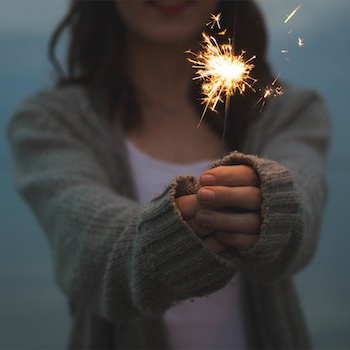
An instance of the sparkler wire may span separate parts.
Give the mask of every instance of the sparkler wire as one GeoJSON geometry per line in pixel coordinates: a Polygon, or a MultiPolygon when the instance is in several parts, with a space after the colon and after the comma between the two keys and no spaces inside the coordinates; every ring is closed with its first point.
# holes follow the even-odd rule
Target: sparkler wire
{"type": "MultiPolygon", "coordinates": [[[[229,110],[230,102],[230,97],[227,93],[226,96],[225,108],[224,117],[224,123],[222,139],[222,158],[224,157],[225,151],[225,142],[227,126],[227,122],[229,110]]],[[[237,30],[237,19],[238,5],[238,1],[235,1],[234,4],[233,22],[232,43],[233,48],[235,48],[237,42],[236,38],[237,30]]]]}

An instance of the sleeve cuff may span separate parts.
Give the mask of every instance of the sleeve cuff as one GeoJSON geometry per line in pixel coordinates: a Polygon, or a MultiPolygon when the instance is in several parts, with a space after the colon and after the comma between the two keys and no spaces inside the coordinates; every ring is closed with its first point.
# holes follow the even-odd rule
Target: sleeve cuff
{"type": "Polygon", "coordinates": [[[283,166],[273,161],[252,155],[247,155],[237,152],[232,152],[214,164],[213,163],[212,168],[222,165],[247,165],[252,167],[257,173],[260,179],[262,196],[260,237],[253,247],[246,250],[237,250],[246,267],[254,268],[258,268],[257,260],[260,263],[269,263],[275,260],[280,253],[287,244],[290,238],[294,226],[300,223],[300,203],[298,194],[294,187],[293,179],[288,170],[283,166]]]}
{"type": "Polygon", "coordinates": [[[161,194],[152,200],[142,213],[138,226],[133,255],[132,291],[135,304],[145,313],[151,315],[159,314],[178,302],[193,297],[200,297],[214,292],[224,287],[232,278],[237,270],[238,258],[227,259],[212,252],[206,247],[201,239],[196,235],[182,218],[180,213],[175,204],[176,197],[197,192],[198,184],[194,177],[181,177],[176,178],[161,194]]]}

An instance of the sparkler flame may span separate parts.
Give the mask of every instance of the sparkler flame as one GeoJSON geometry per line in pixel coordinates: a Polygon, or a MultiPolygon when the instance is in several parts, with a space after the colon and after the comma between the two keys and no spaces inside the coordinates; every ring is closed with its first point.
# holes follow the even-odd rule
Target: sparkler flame
{"type": "Polygon", "coordinates": [[[219,45],[214,37],[206,34],[202,32],[203,40],[203,51],[196,54],[191,51],[186,52],[195,56],[195,59],[187,58],[193,64],[193,68],[197,69],[196,76],[192,79],[199,79],[203,81],[202,88],[202,92],[205,96],[201,102],[206,105],[198,125],[199,127],[208,108],[215,112],[218,102],[223,102],[222,97],[223,93],[226,97],[226,105],[230,97],[238,91],[241,95],[249,88],[254,91],[253,85],[257,80],[251,77],[250,74],[255,64],[249,63],[257,57],[255,55],[246,61],[244,57],[245,52],[243,50],[240,55],[235,55],[233,46],[230,41],[225,44],[219,45]]]}

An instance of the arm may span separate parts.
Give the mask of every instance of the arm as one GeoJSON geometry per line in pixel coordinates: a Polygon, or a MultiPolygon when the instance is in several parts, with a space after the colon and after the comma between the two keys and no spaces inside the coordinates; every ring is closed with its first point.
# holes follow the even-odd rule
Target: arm
{"type": "Polygon", "coordinates": [[[249,150],[260,155],[254,156],[234,152],[212,166],[244,164],[253,167],[260,179],[262,196],[260,237],[253,247],[245,250],[238,249],[241,260],[241,268],[248,277],[261,282],[270,282],[289,277],[303,268],[311,260],[317,245],[318,231],[326,196],[325,173],[325,162],[329,139],[329,121],[323,105],[317,95],[307,92],[285,97],[272,106],[268,113],[262,114],[260,118],[252,128],[247,140],[251,141],[253,145],[249,150]]]}
{"type": "Polygon", "coordinates": [[[219,257],[208,250],[183,220],[175,204],[175,198],[191,191],[193,184],[189,178],[177,178],[157,197],[147,207],[142,207],[133,201],[118,194],[102,164],[92,149],[91,144],[78,135],[79,131],[66,121],[75,118],[74,112],[58,103],[54,96],[46,95],[29,99],[15,112],[8,127],[8,137],[16,165],[17,188],[29,205],[46,233],[52,253],[56,278],[60,287],[72,302],[82,303],[93,312],[107,319],[126,318],[144,314],[159,315],[177,301],[210,293],[224,286],[232,277],[236,270],[236,263],[219,257]],[[68,117],[63,121],[63,114],[68,117]]]}

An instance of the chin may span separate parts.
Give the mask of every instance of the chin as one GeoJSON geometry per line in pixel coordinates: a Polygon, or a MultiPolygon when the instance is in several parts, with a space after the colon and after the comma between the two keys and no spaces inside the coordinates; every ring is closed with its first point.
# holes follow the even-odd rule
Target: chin
{"type": "Polygon", "coordinates": [[[155,44],[165,45],[169,44],[176,45],[184,45],[190,43],[199,38],[200,31],[196,30],[184,30],[184,28],[177,30],[170,28],[166,28],[161,31],[157,32],[149,33],[148,39],[155,44]]]}
{"type": "Polygon", "coordinates": [[[200,33],[204,30],[206,21],[208,20],[210,15],[216,8],[218,0],[156,0],[128,1],[118,0],[118,6],[121,14],[130,31],[146,40],[150,42],[161,44],[171,43],[174,44],[182,44],[193,41],[199,37],[200,33]]]}

